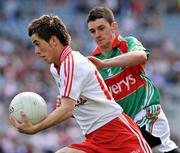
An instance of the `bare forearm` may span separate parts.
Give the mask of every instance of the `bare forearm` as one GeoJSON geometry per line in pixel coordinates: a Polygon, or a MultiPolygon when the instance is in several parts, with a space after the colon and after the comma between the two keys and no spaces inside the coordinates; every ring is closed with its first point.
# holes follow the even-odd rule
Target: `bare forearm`
{"type": "Polygon", "coordinates": [[[41,122],[39,124],[35,125],[35,132],[36,130],[35,134],[36,133],[43,130],[51,127],[56,125],[69,118],[72,116],[72,111],[70,110],[68,110],[68,108],[59,107],[50,114],[49,115],[48,117],[41,122]]]}
{"type": "Polygon", "coordinates": [[[135,66],[139,64],[145,63],[147,59],[146,53],[143,51],[134,51],[132,52],[131,52],[124,54],[121,55],[110,59],[104,60],[104,66],[107,67],[120,67],[135,66]]]}

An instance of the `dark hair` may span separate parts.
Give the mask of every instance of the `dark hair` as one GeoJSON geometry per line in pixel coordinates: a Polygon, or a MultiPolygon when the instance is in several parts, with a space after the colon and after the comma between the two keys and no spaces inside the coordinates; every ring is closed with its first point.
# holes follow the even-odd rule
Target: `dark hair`
{"type": "Polygon", "coordinates": [[[69,45],[71,40],[70,34],[69,33],[64,23],[63,22],[59,17],[55,16],[44,15],[39,18],[32,21],[29,26],[28,29],[28,33],[30,37],[34,34],[35,34],[40,38],[48,42],[52,36],[56,36],[63,45],[69,45]]]}
{"type": "Polygon", "coordinates": [[[111,9],[104,7],[96,7],[92,9],[89,11],[89,13],[87,19],[87,23],[89,23],[91,21],[95,21],[97,19],[104,18],[109,24],[113,24],[111,23],[115,21],[115,20],[113,12],[112,13],[111,9]]]}

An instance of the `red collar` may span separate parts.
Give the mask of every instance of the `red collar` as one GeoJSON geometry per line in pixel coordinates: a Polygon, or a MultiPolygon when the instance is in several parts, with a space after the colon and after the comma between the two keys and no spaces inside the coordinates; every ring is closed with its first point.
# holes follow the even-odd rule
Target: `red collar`
{"type": "MultiPolygon", "coordinates": [[[[63,62],[70,52],[72,52],[72,50],[70,46],[65,46],[61,52],[59,58],[59,66],[60,66],[62,62],[63,62]]],[[[59,70],[58,66],[54,64],[54,66],[56,69],[59,75],[59,70]]]]}
{"type": "MultiPolygon", "coordinates": [[[[121,40],[119,39],[120,35],[116,35],[112,45],[112,48],[115,48],[119,46],[121,49],[122,50],[127,50],[128,49],[127,46],[124,42],[124,40],[121,40]]],[[[101,52],[101,51],[97,46],[96,49],[92,51],[92,55],[94,56],[102,53],[101,52]]]]}

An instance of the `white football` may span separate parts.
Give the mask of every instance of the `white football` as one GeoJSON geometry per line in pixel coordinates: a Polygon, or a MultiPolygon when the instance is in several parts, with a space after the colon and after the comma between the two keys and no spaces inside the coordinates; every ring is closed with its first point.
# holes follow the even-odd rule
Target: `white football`
{"type": "Polygon", "coordinates": [[[48,113],[47,108],[47,104],[43,98],[38,94],[33,92],[24,92],[17,94],[12,100],[10,104],[9,109],[10,114],[11,114],[16,117],[19,122],[22,122],[23,120],[21,115],[20,112],[24,112],[28,117],[31,123],[34,124],[35,124],[42,120],[46,117],[48,113]]]}

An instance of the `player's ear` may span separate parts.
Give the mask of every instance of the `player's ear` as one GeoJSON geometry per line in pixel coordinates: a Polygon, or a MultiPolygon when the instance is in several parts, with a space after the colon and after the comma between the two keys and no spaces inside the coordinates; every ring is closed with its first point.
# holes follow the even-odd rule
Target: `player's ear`
{"type": "Polygon", "coordinates": [[[49,41],[49,44],[52,46],[57,46],[57,44],[58,40],[56,36],[52,36],[49,41]]]}
{"type": "Polygon", "coordinates": [[[117,22],[113,22],[111,25],[112,32],[115,33],[118,28],[118,23],[117,22]]]}

